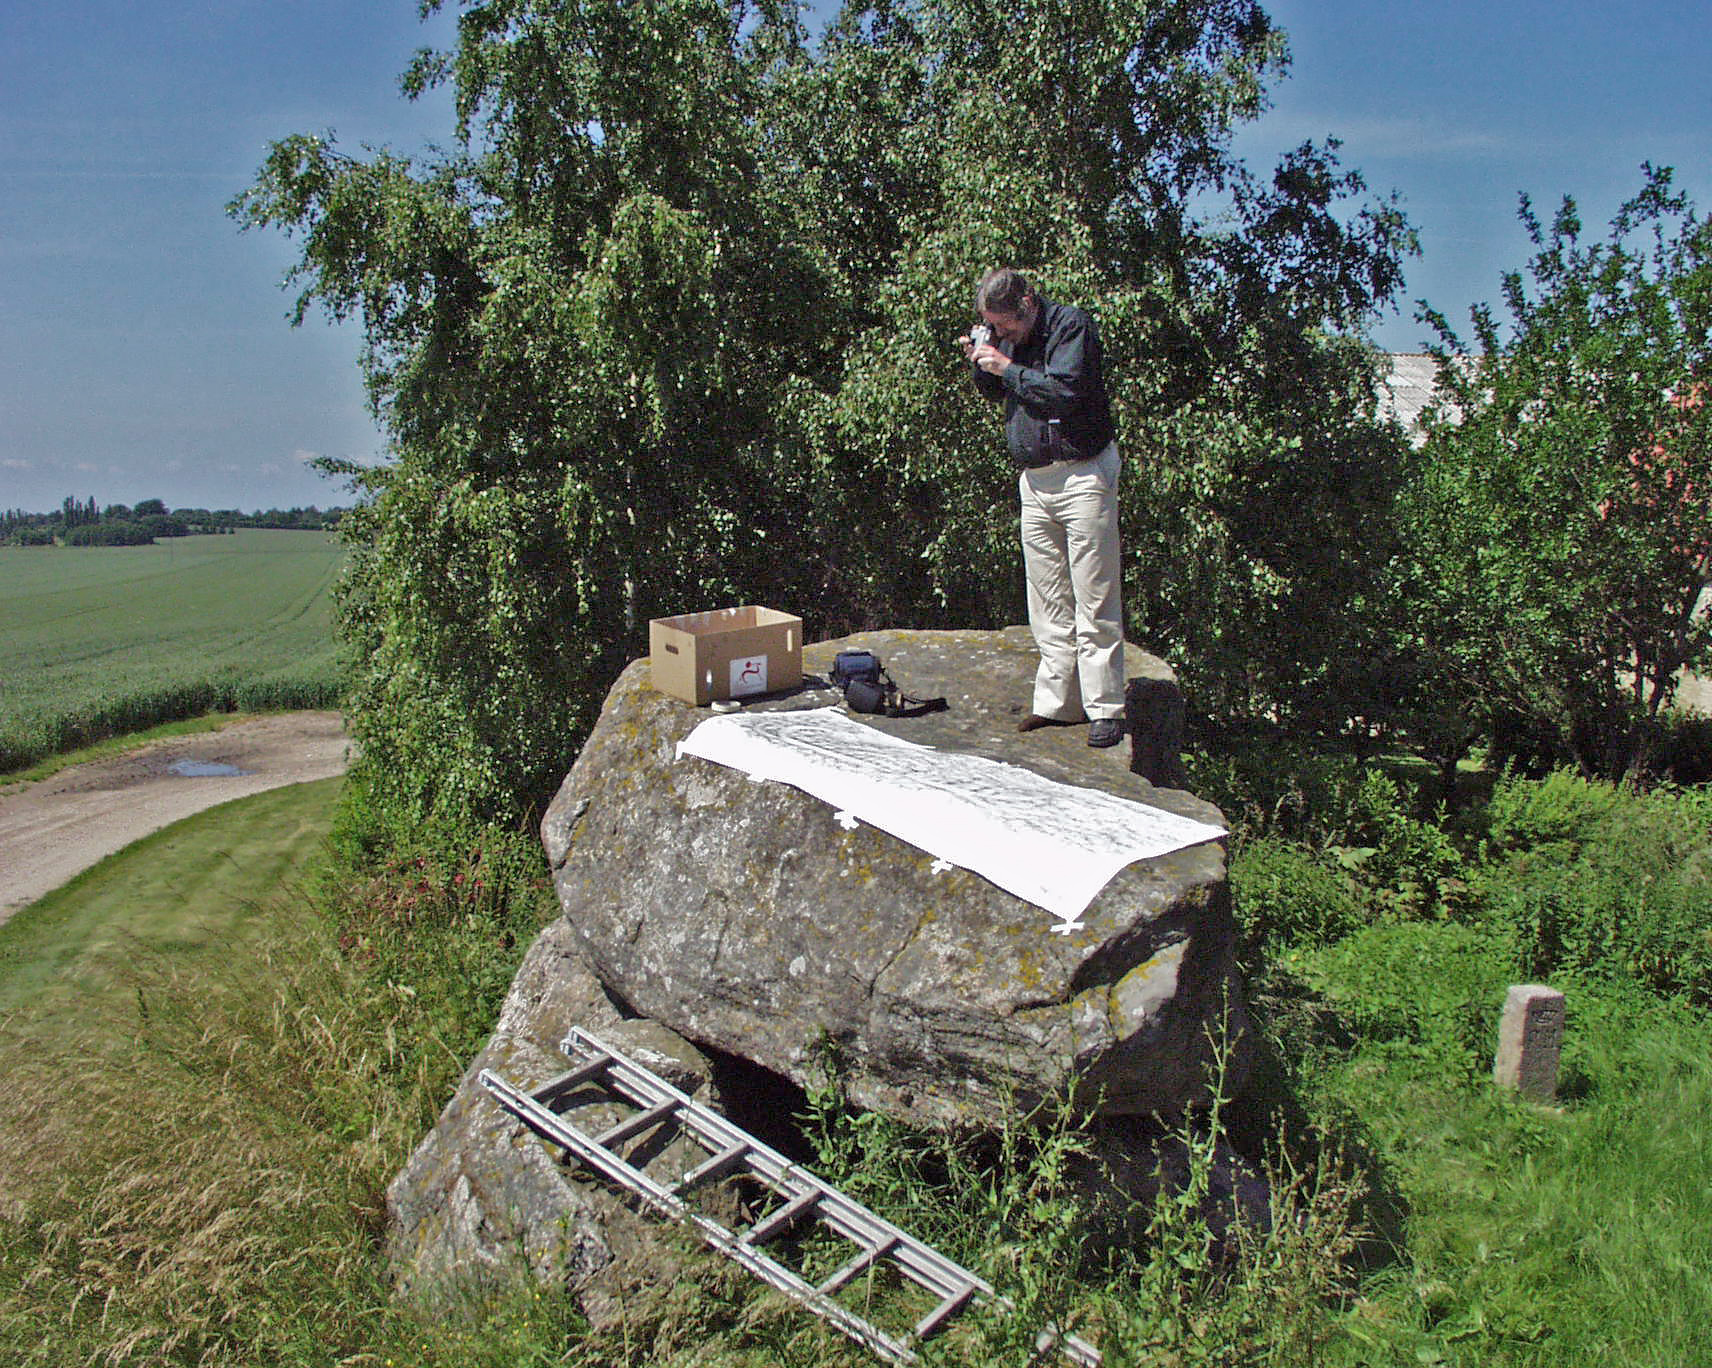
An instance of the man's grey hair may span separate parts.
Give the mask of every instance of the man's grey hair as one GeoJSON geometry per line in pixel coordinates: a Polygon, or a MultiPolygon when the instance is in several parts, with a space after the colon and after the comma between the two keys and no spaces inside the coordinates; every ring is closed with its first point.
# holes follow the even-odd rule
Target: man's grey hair
{"type": "Polygon", "coordinates": [[[1034,294],[1033,288],[1025,277],[1013,268],[1001,267],[989,271],[980,281],[975,296],[976,313],[991,312],[1014,316],[1020,314],[1025,300],[1034,294]]]}

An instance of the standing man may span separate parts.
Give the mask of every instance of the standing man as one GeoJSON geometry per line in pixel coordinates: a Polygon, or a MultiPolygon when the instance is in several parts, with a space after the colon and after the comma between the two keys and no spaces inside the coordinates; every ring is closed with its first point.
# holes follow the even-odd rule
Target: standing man
{"type": "Polygon", "coordinates": [[[1125,686],[1117,493],[1119,463],[1096,323],[1084,310],[1042,299],[1018,271],[1001,267],[984,275],[974,303],[984,325],[960,340],[973,366],[977,390],[1003,404],[1009,452],[1020,473],[1021,537],[1027,577],[1029,622],[1041,656],[1030,714],[1018,725],[1021,731],[1088,720],[1087,745],[1109,747],[1122,740],[1125,686]]]}

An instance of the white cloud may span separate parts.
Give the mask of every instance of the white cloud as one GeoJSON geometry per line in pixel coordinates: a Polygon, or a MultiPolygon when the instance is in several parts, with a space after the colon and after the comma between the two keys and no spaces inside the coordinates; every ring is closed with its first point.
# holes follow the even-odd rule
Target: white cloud
{"type": "Polygon", "coordinates": [[[292,459],[306,465],[321,458],[321,453],[301,448],[297,448],[291,454],[292,459]]]}
{"type": "Polygon", "coordinates": [[[1351,120],[1336,132],[1347,148],[1359,146],[1367,155],[1382,156],[1424,155],[1460,159],[1512,155],[1539,146],[1528,141],[1482,129],[1457,128],[1427,119],[1393,118],[1351,120]]]}
{"type": "Polygon", "coordinates": [[[1285,148],[1335,137],[1341,142],[1344,161],[1359,166],[1365,157],[1425,157],[1476,161],[1538,149],[1538,145],[1484,128],[1457,128],[1441,120],[1406,116],[1322,115],[1303,110],[1274,113],[1239,132],[1236,145],[1243,151],[1261,146],[1285,148]]]}
{"type": "Polygon", "coordinates": [[[6,458],[0,461],[0,468],[22,471],[33,469],[32,463],[27,460],[16,458],[6,458]]]}

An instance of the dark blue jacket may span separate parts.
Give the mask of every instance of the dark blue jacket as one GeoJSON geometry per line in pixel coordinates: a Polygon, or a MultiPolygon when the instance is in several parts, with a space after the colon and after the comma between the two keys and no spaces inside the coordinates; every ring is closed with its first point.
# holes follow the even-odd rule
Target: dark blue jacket
{"type": "Polygon", "coordinates": [[[985,397],[1005,403],[1005,426],[1010,453],[1018,468],[1038,467],[1054,460],[1081,460],[1096,457],[1115,437],[1103,372],[1101,345],[1095,320],[1084,310],[1042,299],[1035,326],[1021,343],[1013,347],[1002,340],[993,344],[1013,362],[1000,376],[974,368],[975,386],[985,397]]]}

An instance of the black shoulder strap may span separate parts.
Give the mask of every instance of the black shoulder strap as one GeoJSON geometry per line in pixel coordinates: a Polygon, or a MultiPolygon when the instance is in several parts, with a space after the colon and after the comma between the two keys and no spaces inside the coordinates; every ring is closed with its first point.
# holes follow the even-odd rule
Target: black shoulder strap
{"type": "Polygon", "coordinates": [[[943,696],[925,700],[913,698],[900,693],[895,696],[895,702],[889,703],[886,716],[897,718],[912,718],[948,710],[948,700],[943,696]]]}
{"type": "Polygon", "coordinates": [[[948,710],[948,700],[943,696],[926,700],[919,699],[903,694],[887,671],[882,666],[880,673],[885,683],[886,695],[885,715],[894,718],[912,718],[948,710]]]}

